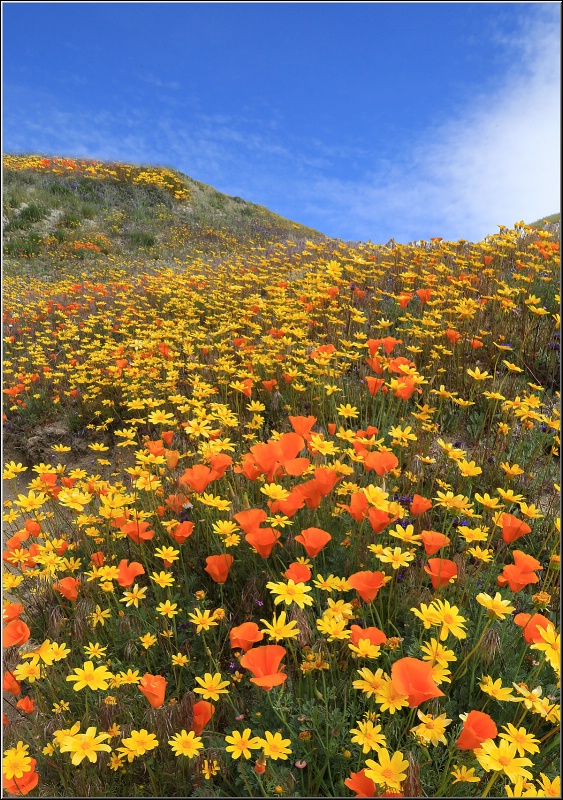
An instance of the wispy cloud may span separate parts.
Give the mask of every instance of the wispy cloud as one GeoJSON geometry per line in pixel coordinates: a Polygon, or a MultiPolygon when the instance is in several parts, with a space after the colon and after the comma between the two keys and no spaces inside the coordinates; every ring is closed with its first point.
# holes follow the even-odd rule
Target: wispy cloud
{"type": "Polygon", "coordinates": [[[529,221],[560,209],[559,179],[560,173],[560,101],[558,8],[544,8],[523,22],[521,31],[511,39],[498,35],[499,46],[503,45],[511,62],[505,81],[493,93],[481,95],[459,115],[416,144],[402,163],[386,166],[362,181],[352,182],[321,179],[308,187],[305,214],[318,218],[317,228],[332,230],[346,218],[350,237],[383,241],[391,236],[402,242],[439,235],[448,238],[479,239],[497,231],[497,225],[510,225],[521,219],[529,221]]]}
{"type": "Polygon", "coordinates": [[[176,81],[169,81],[163,80],[150,73],[138,73],[136,78],[150,85],[160,89],[179,91],[182,88],[180,83],[176,81]]]}
{"type": "MultiPolygon", "coordinates": [[[[393,158],[374,160],[379,144],[374,142],[371,154],[364,146],[304,139],[298,132],[285,136],[276,128],[274,111],[263,119],[252,118],[243,110],[236,116],[209,114],[191,102],[157,108],[124,97],[120,113],[61,109],[58,96],[18,93],[18,101],[4,106],[4,144],[9,152],[37,152],[172,166],[227,193],[266,205],[284,215],[336,237],[384,242],[391,237],[404,242],[436,236],[477,240],[521,219],[530,221],[560,209],[559,40],[559,7],[551,3],[523,7],[521,29],[508,38],[501,28],[497,33],[498,52],[506,61],[504,81],[492,90],[489,84],[450,120],[422,133],[393,158]],[[370,171],[361,168],[369,161],[370,171]]],[[[143,78],[157,88],[176,89],[176,84],[145,73],[143,78]]]]}

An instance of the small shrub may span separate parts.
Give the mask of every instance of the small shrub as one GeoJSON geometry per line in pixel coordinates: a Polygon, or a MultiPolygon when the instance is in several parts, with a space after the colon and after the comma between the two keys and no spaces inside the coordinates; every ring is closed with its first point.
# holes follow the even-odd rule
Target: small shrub
{"type": "Polygon", "coordinates": [[[71,211],[66,211],[63,215],[59,221],[58,226],[63,227],[72,228],[80,226],[82,222],[81,216],[77,212],[71,211]]]}
{"type": "Polygon", "coordinates": [[[156,243],[156,237],[150,232],[139,230],[134,230],[129,232],[128,237],[131,243],[138,248],[152,248],[156,243]]]}
{"type": "Polygon", "coordinates": [[[3,249],[5,255],[21,257],[36,257],[41,251],[41,246],[43,242],[43,238],[36,232],[30,232],[27,237],[16,237],[6,242],[3,249]]]}

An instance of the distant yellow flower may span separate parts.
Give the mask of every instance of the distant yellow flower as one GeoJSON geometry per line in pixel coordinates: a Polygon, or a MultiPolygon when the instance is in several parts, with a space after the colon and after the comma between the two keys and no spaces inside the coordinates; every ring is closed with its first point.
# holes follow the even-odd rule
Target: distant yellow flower
{"type": "Polygon", "coordinates": [[[139,606],[139,601],[145,598],[147,590],[147,587],[140,588],[136,583],[131,591],[125,591],[123,598],[120,599],[120,602],[125,602],[127,607],[134,605],[137,609],[139,606]]]}
{"type": "Polygon", "coordinates": [[[139,636],[139,640],[143,646],[147,650],[157,642],[157,637],[149,632],[141,636],[139,636]]]}
{"type": "Polygon", "coordinates": [[[186,730],[182,730],[169,740],[168,743],[176,756],[185,756],[189,758],[193,758],[198,755],[200,750],[203,749],[203,742],[201,738],[195,735],[193,731],[186,732],[186,730]]]}
{"type": "Polygon", "coordinates": [[[346,419],[356,419],[359,415],[357,408],[348,404],[342,404],[339,406],[337,406],[337,411],[338,415],[343,417],[346,419]]]}
{"type": "Polygon", "coordinates": [[[209,672],[205,674],[203,679],[196,676],[195,680],[200,686],[192,691],[198,694],[201,694],[205,700],[218,700],[220,694],[226,694],[229,692],[224,687],[229,686],[229,681],[222,681],[222,677],[220,673],[216,673],[212,676],[209,672]]]}
{"type": "Polygon", "coordinates": [[[245,728],[242,734],[236,730],[230,735],[225,736],[225,740],[229,745],[224,749],[230,753],[232,758],[236,759],[242,756],[246,759],[251,758],[251,749],[260,749],[262,746],[262,740],[258,737],[252,737],[250,728],[245,728]]]}
{"type": "Polygon", "coordinates": [[[159,743],[154,734],[150,733],[145,729],[137,731],[132,729],[130,737],[122,739],[122,747],[117,748],[118,752],[127,757],[128,761],[132,762],[135,757],[142,756],[147,752],[157,747],[159,743]]]}
{"type": "Polygon", "coordinates": [[[474,461],[467,462],[467,461],[463,459],[459,459],[457,462],[458,467],[462,475],[467,477],[474,476],[482,474],[482,468],[476,465],[474,461]]]}
{"type": "Polygon", "coordinates": [[[414,734],[426,744],[430,743],[436,746],[440,743],[447,744],[446,736],[444,735],[446,727],[453,721],[447,718],[445,713],[435,717],[431,714],[424,714],[420,710],[416,712],[418,717],[422,723],[412,728],[410,732],[414,734]]]}
{"type": "Polygon", "coordinates": [[[265,756],[274,760],[287,760],[288,757],[292,752],[288,745],[292,744],[290,739],[284,739],[280,732],[273,733],[266,731],[263,739],[259,740],[265,756]]]}
{"type": "Polygon", "coordinates": [[[75,682],[74,687],[74,691],[79,691],[84,688],[89,688],[93,690],[103,690],[107,689],[109,685],[108,681],[113,677],[104,665],[96,668],[92,661],[87,661],[82,668],[74,668],[75,675],[68,675],[65,680],[75,682]]]}
{"type": "Polygon", "coordinates": [[[517,746],[506,741],[502,740],[498,746],[494,743],[492,739],[487,739],[481,744],[480,748],[474,750],[474,754],[481,765],[486,771],[501,771],[505,773],[511,782],[515,783],[518,778],[523,778],[532,779],[534,775],[524,768],[533,765],[530,759],[516,757],[517,750],[517,746]]]}
{"type": "Polygon", "coordinates": [[[172,656],[171,661],[173,666],[178,666],[182,667],[188,665],[190,660],[188,656],[184,654],[179,653],[172,656]]]}
{"type": "Polygon", "coordinates": [[[270,581],[266,585],[272,594],[277,595],[274,600],[274,604],[285,602],[287,606],[294,602],[302,609],[307,605],[313,605],[313,599],[307,593],[313,590],[304,583],[300,582],[296,583],[290,578],[287,583],[281,582],[277,583],[270,581]]]}
{"type": "Polygon", "coordinates": [[[269,638],[279,641],[285,638],[297,638],[300,632],[297,627],[297,623],[293,620],[286,622],[286,612],[282,610],[277,618],[275,613],[270,624],[265,618],[260,620],[265,626],[260,632],[266,633],[269,638]]]}
{"type": "Polygon", "coordinates": [[[480,777],[475,775],[475,768],[468,768],[465,766],[456,766],[450,774],[454,777],[453,784],[460,782],[477,783],[482,779],[480,777]]]}
{"type": "Polygon", "coordinates": [[[500,620],[504,619],[507,615],[511,614],[515,609],[511,604],[509,600],[503,600],[499,592],[496,592],[494,598],[485,593],[481,593],[476,596],[476,601],[486,608],[490,617],[494,619],[500,620]]]}
{"type": "Polygon", "coordinates": [[[96,727],[89,727],[85,733],[78,733],[73,736],[66,736],[63,740],[60,746],[61,752],[68,752],[72,754],[71,760],[73,765],[77,766],[86,758],[94,764],[97,760],[97,753],[101,751],[110,752],[112,748],[104,742],[110,738],[108,733],[103,733],[97,734],[96,727]]]}
{"type": "Polygon", "coordinates": [[[502,470],[506,473],[508,477],[515,477],[524,473],[524,470],[520,468],[519,464],[509,465],[508,462],[503,462],[500,466],[502,470]]]}
{"type": "Polygon", "coordinates": [[[366,760],[365,776],[372,780],[377,786],[381,786],[388,790],[400,792],[402,782],[405,780],[409,764],[397,750],[391,758],[386,749],[382,748],[378,754],[378,762],[371,759],[366,760]]]}
{"type": "Polygon", "coordinates": [[[541,752],[538,746],[541,742],[532,734],[527,732],[524,727],[517,728],[510,723],[503,726],[504,733],[499,733],[499,738],[503,739],[515,745],[519,756],[524,756],[525,752],[534,753],[541,752]]]}
{"type": "Polygon", "coordinates": [[[172,603],[169,599],[167,601],[156,606],[156,610],[158,614],[169,617],[171,619],[181,611],[178,607],[178,603],[172,603]]]}
{"type": "Polygon", "coordinates": [[[484,676],[479,683],[481,690],[488,695],[501,702],[513,702],[517,700],[512,693],[512,689],[508,687],[502,687],[502,679],[500,678],[494,681],[490,676],[484,676]]]}
{"type": "Polygon", "coordinates": [[[362,748],[363,755],[373,750],[378,750],[386,744],[385,736],[381,733],[382,727],[379,725],[374,725],[371,720],[360,720],[357,724],[357,728],[350,730],[350,733],[355,735],[351,738],[352,743],[358,743],[362,748]]]}
{"type": "Polygon", "coordinates": [[[195,608],[193,613],[188,614],[191,622],[196,625],[196,632],[199,633],[203,630],[206,631],[211,627],[218,624],[214,617],[214,615],[207,609],[202,612],[199,608],[195,608]]]}

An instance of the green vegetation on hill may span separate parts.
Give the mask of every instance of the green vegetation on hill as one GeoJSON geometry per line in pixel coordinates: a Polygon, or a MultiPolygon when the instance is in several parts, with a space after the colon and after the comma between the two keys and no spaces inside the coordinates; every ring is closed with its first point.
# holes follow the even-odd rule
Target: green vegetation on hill
{"type": "Polygon", "coordinates": [[[555,213],[548,216],[540,218],[530,224],[534,227],[541,229],[544,227],[544,223],[547,222],[553,224],[560,222],[560,213],[555,213]]]}
{"type": "Polygon", "coordinates": [[[319,232],[288,220],[259,205],[218,192],[212,187],[173,170],[61,159],[45,159],[35,156],[9,156],[4,158],[4,197],[3,206],[4,240],[3,250],[7,267],[24,259],[32,260],[35,274],[56,262],[58,267],[84,259],[100,259],[105,255],[168,263],[196,255],[218,255],[273,241],[312,239],[318,241],[324,238],[319,232]]]}

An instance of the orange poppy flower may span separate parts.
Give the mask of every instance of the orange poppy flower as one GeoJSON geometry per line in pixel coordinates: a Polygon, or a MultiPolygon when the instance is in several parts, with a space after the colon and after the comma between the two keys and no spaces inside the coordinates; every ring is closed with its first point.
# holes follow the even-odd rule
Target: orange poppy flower
{"type": "Polygon", "coordinates": [[[351,575],[347,580],[348,584],[354,588],[359,596],[366,602],[372,602],[378,594],[379,589],[384,586],[384,573],[377,571],[361,571],[351,575]]]}
{"type": "Polygon", "coordinates": [[[267,391],[271,393],[276,385],[277,385],[277,380],[273,379],[269,379],[271,380],[265,380],[261,382],[264,387],[267,391]]]}
{"type": "Polygon", "coordinates": [[[14,696],[18,696],[21,692],[21,686],[14,676],[10,671],[6,671],[3,676],[3,680],[2,689],[8,692],[14,696]]]}
{"type": "Polygon", "coordinates": [[[393,453],[385,451],[379,452],[371,452],[366,455],[363,462],[364,468],[367,472],[374,470],[378,476],[382,476],[386,474],[397,467],[399,462],[397,458],[393,453]]]}
{"type": "Polygon", "coordinates": [[[160,439],[158,440],[147,440],[144,444],[145,448],[154,456],[164,456],[164,447],[163,443],[160,439]]]}
{"type": "Polygon", "coordinates": [[[117,579],[120,586],[125,588],[133,585],[135,578],[139,575],[145,574],[145,568],[138,562],[132,562],[128,563],[127,559],[122,559],[118,566],[119,574],[117,579]]]}
{"type": "Polygon", "coordinates": [[[444,696],[443,692],[439,689],[432,677],[432,667],[430,663],[414,658],[406,657],[398,660],[391,666],[391,680],[395,689],[401,694],[407,696],[410,709],[416,707],[425,701],[435,697],[444,696]]]}
{"type": "Polygon", "coordinates": [[[392,336],[388,336],[388,337],[376,339],[371,339],[366,342],[370,352],[370,356],[374,356],[378,348],[382,345],[386,354],[391,353],[397,343],[402,343],[402,340],[398,340],[392,336]]]}
{"type": "Polygon", "coordinates": [[[433,587],[436,589],[447,584],[453,579],[457,577],[458,571],[457,565],[452,560],[436,558],[428,560],[428,566],[424,566],[424,571],[430,575],[433,587]]]}
{"type": "Polygon", "coordinates": [[[143,693],[151,706],[155,709],[159,708],[164,704],[165,693],[167,682],[165,678],[159,675],[154,675],[146,673],[142,678],[137,688],[143,693]]]}
{"type": "Polygon", "coordinates": [[[186,541],[188,537],[192,535],[194,527],[194,523],[190,521],[185,521],[180,523],[173,529],[169,531],[170,535],[178,544],[182,544],[186,541]]]}
{"type": "Polygon", "coordinates": [[[322,498],[328,495],[341,477],[334,469],[320,467],[315,470],[313,479],[294,487],[304,497],[306,505],[313,510],[319,507],[322,498]]]}
{"type": "Polygon", "coordinates": [[[511,590],[515,593],[526,587],[527,585],[537,583],[539,579],[534,570],[543,570],[540,562],[522,551],[514,550],[513,552],[514,564],[510,564],[505,566],[502,573],[497,579],[497,584],[502,587],[508,585],[511,590]]]}
{"type": "Polygon", "coordinates": [[[310,464],[310,460],[305,457],[290,459],[284,462],[283,467],[286,474],[290,476],[301,476],[306,471],[310,464]]]}
{"type": "Polygon", "coordinates": [[[375,782],[373,781],[365,775],[365,769],[363,769],[357,773],[351,772],[350,777],[344,780],[345,785],[354,792],[356,797],[360,797],[371,798],[375,796],[376,786],[375,782]]]}
{"type": "Polygon", "coordinates": [[[493,720],[488,714],[475,710],[471,710],[467,716],[462,729],[461,733],[456,742],[456,747],[461,750],[473,750],[477,748],[487,739],[494,739],[498,734],[497,726],[493,720]]]}
{"type": "Polygon", "coordinates": [[[205,726],[210,720],[215,712],[215,706],[207,701],[203,700],[195,703],[192,709],[193,719],[192,724],[190,729],[198,736],[203,730],[205,726]]]}
{"type": "Polygon", "coordinates": [[[33,699],[27,696],[18,701],[15,706],[20,709],[25,713],[32,713],[35,709],[35,704],[33,699]]]}
{"type": "Polygon", "coordinates": [[[306,529],[302,530],[300,535],[295,536],[295,540],[303,545],[309,557],[314,558],[332,538],[330,534],[324,530],[314,527],[306,529]]]}
{"type": "Polygon", "coordinates": [[[207,487],[216,477],[208,466],[201,464],[196,464],[190,468],[186,469],[179,479],[180,484],[185,485],[189,485],[192,490],[199,494],[200,493],[204,492],[207,487]]]}
{"type": "Polygon", "coordinates": [[[175,513],[179,515],[182,511],[185,503],[188,502],[188,497],[184,494],[181,493],[177,494],[169,494],[168,498],[165,501],[165,506],[175,513]]]}
{"type": "Polygon", "coordinates": [[[104,553],[101,550],[91,554],[91,561],[98,567],[99,567],[103,566],[105,559],[104,553]]]}
{"type": "Polygon", "coordinates": [[[246,453],[243,457],[241,465],[235,465],[234,470],[237,473],[242,473],[249,480],[256,480],[262,473],[262,471],[255,461],[251,453],[246,453]]]}
{"type": "Polygon", "coordinates": [[[531,532],[531,527],[522,520],[511,514],[503,513],[501,518],[502,532],[502,537],[505,543],[511,543],[523,536],[531,532]]]}
{"type": "Polygon", "coordinates": [[[248,544],[255,548],[259,555],[264,558],[268,558],[280,536],[280,532],[270,527],[268,528],[261,528],[245,535],[245,539],[248,544]]]}
{"type": "Polygon", "coordinates": [[[525,641],[529,644],[542,642],[543,639],[539,632],[540,629],[546,630],[552,624],[547,618],[540,614],[536,613],[532,615],[525,613],[520,613],[514,616],[514,622],[523,628],[523,633],[525,641]]]}
{"type": "Polygon", "coordinates": [[[403,294],[401,295],[400,295],[397,301],[402,309],[405,309],[408,304],[413,297],[415,295],[411,294],[403,294]]]}
{"type": "Polygon", "coordinates": [[[41,531],[41,527],[39,523],[34,520],[28,519],[25,523],[25,530],[31,535],[36,537],[40,535],[41,531]]]}
{"type": "Polygon", "coordinates": [[[289,416],[289,421],[295,433],[299,434],[304,440],[309,441],[311,437],[311,430],[313,426],[317,421],[317,418],[313,416],[289,416]]]}
{"type": "Polygon", "coordinates": [[[478,339],[474,338],[470,340],[470,344],[473,349],[477,349],[478,348],[483,347],[483,342],[478,339]]]}
{"type": "Polygon", "coordinates": [[[176,450],[171,450],[165,449],[164,453],[166,460],[166,465],[169,470],[173,470],[177,465],[179,461],[180,456],[180,452],[176,450]]]}
{"type": "Polygon", "coordinates": [[[299,562],[293,562],[285,572],[284,575],[287,579],[292,579],[295,583],[306,582],[312,577],[312,572],[306,565],[299,562]]]}
{"type": "Polygon", "coordinates": [[[421,391],[416,389],[416,386],[412,378],[408,377],[401,377],[399,380],[399,387],[393,392],[393,396],[398,397],[406,401],[410,398],[415,391],[421,391]]]}
{"type": "Polygon", "coordinates": [[[399,375],[403,378],[406,377],[402,366],[415,367],[415,363],[403,356],[401,356],[389,360],[387,366],[389,371],[399,375]]]}
{"type": "Polygon", "coordinates": [[[214,455],[209,459],[211,467],[216,479],[222,478],[227,469],[233,462],[232,458],[226,454],[219,453],[214,455]]]}
{"type": "Polygon", "coordinates": [[[23,612],[25,610],[23,605],[20,603],[7,603],[3,606],[2,613],[2,618],[3,622],[9,622],[13,620],[18,618],[23,612]]]}
{"type": "Polygon", "coordinates": [[[418,516],[424,513],[432,508],[432,502],[428,499],[421,496],[417,494],[414,494],[413,499],[410,505],[411,514],[414,516],[418,516]]]}
{"type": "Polygon", "coordinates": [[[356,492],[351,494],[350,499],[350,505],[342,504],[337,504],[337,507],[347,510],[354,520],[359,522],[367,516],[369,504],[365,493],[361,492],[356,492]]]}
{"type": "Polygon", "coordinates": [[[286,649],[279,645],[267,645],[253,648],[240,659],[240,665],[251,671],[254,677],[249,680],[269,692],[273,686],[282,684],[288,677],[280,671],[285,668],[285,665],[280,666],[280,661],[286,654],[286,649]]]}
{"type": "MultiPolygon", "coordinates": [[[[384,386],[385,382],[383,379],[376,378],[372,376],[366,376],[365,380],[368,388],[369,393],[374,397],[380,389],[384,386]]],[[[372,361],[374,359],[369,359],[372,361]]]]}
{"type": "MultiPolygon", "coordinates": [[[[7,539],[5,543],[9,551],[17,550],[22,548],[22,542],[28,538],[28,533],[24,530],[18,532],[8,539],[7,539]]],[[[4,560],[8,560],[6,557],[4,560]]]]}
{"type": "Polygon", "coordinates": [[[18,618],[13,620],[6,625],[3,630],[3,647],[19,646],[26,643],[30,637],[30,629],[25,623],[18,618]]]}
{"type": "Polygon", "coordinates": [[[234,515],[234,518],[245,533],[251,533],[259,529],[260,524],[267,519],[268,515],[263,509],[254,508],[252,509],[245,510],[234,515]]]}
{"type": "Polygon", "coordinates": [[[438,552],[441,548],[450,545],[450,540],[448,537],[441,533],[434,531],[422,530],[421,537],[427,555],[432,555],[438,552]]]}
{"type": "Polygon", "coordinates": [[[381,510],[371,507],[367,514],[369,520],[372,528],[375,533],[381,533],[390,523],[395,521],[397,517],[393,517],[381,510]]]}
{"type": "Polygon", "coordinates": [[[30,758],[30,769],[19,778],[13,778],[9,779],[3,775],[3,787],[12,794],[17,795],[26,795],[36,787],[39,780],[39,774],[34,770],[37,762],[35,758],[30,758]]]}
{"type": "Polygon", "coordinates": [[[151,540],[155,534],[154,530],[150,529],[149,523],[133,520],[121,526],[120,527],[122,531],[128,535],[131,540],[138,544],[139,544],[143,541],[151,540]]]}
{"type": "Polygon", "coordinates": [[[380,630],[376,627],[361,628],[359,625],[351,625],[350,629],[351,633],[350,641],[356,646],[361,639],[368,639],[372,645],[379,645],[385,643],[387,640],[387,636],[380,630]]]}
{"type": "Polygon", "coordinates": [[[76,578],[68,577],[61,580],[57,583],[53,584],[53,588],[67,599],[73,602],[77,600],[78,596],[78,589],[80,585],[80,581],[76,578]]]}
{"type": "Polygon", "coordinates": [[[231,629],[230,634],[230,644],[231,648],[241,648],[245,654],[256,643],[263,639],[263,633],[259,630],[258,625],[254,622],[246,622],[239,626],[231,629]]]}
{"type": "Polygon", "coordinates": [[[379,375],[383,374],[384,368],[380,356],[373,356],[371,357],[366,357],[365,361],[372,370],[374,372],[379,375]]]}
{"type": "Polygon", "coordinates": [[[427,289],[420,289],[416,290],[416,293],[420,299],[422,304],[426,304],[430,299],[434,290],[426,288],[427,289]]]}
{"type": "Polygon", "coordinates": [[[164,442],[168,447],[171,445],[174,435],[174,431],[172,430],[170,431],[165,431],[161,432],[161,437],[164,442]]]}
{"type": "Polygon", "coordinates": [[[290,492],[289,497],[284,500],[280,500],[273,502],[268,500],[268,506],[272,514],[273,514],[279,511],[286,516],[293,517],[297,511],[305,505],[305,498],[299,490],[299,486],[295,486],[290,492]]]}
{"type": "Polygon", "coordinates": [[[445,333],[446,336],[451,344],[453,344],[458,341],[461,337],[461,334],[456,331],[452,329],[448,329],[445,333]]]}
{"type": "Polygon", "coordinates": [[[334,435],[336,431],[337,427],[336,423],[327,423],[327,429],[330,436],[334,435]]]}
{"type": "Polygon", "coordinates": [[[226,582],[229,572],[234,560],[233,556],[229,554],[221,554],[219,555],[211,555],[206,558],[206,563],[207,565],[204,569],[216,583],[223,584],[226,582]]]}

